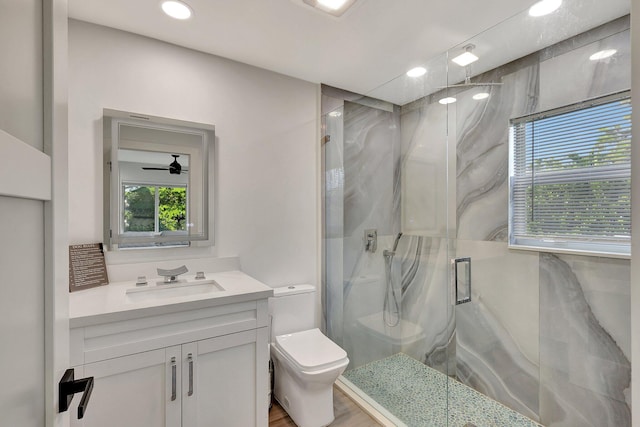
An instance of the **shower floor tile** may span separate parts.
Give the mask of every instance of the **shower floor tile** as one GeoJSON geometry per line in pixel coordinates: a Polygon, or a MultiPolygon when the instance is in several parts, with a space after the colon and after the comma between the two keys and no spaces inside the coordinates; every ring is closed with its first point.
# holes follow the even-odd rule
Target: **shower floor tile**
{"type": "Polygon", "coordinates": [[[540,427],[541,425],[432,368],[402,353],[373,362],[346,372],[342,374],[371,398],[380,404],[409,427],[463,427],[468,424],[480,427],[540,427]],[[449,399],[447,403],[447,384],[449,399]]]}

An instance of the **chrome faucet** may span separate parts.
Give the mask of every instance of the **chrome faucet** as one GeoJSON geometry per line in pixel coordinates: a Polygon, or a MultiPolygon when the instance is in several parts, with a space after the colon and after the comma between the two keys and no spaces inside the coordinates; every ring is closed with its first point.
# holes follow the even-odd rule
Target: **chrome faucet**
{"type": "Polygon", "coordinates": [[[176,283],[178,280],[178,276],[187,272],[188,272],[187,266],[183,265],[180,267],[168,270],[157,268],[157,274],[165,279],[161,282],[165,284],[176,283]]]}

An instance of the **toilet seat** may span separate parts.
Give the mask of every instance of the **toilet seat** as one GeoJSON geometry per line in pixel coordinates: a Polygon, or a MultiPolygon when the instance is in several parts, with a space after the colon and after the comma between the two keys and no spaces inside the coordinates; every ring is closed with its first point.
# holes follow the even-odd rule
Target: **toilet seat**
{"type": "Polygon", "coordinates": [[[301,371],[312,371],[323,370],[333,366],[341,365],[347,358],[347,353],[323,334],[319,329],[315,329],[276,336],[275,341],[275,345],[288,360],[301,371]]]}

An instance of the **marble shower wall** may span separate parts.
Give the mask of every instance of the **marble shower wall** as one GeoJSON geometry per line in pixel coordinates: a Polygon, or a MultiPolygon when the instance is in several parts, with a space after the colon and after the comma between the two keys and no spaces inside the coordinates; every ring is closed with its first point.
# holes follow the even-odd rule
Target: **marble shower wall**
{"type": "Polygon", "coordinates": [[[462,382],[532,419],[539,421],[539,304],[538,253],[509,251],[503,242],[457,240],[457,254],[472,257],[472,302],[459,305],[455,308],[457,342],[455,375],[462,382]]]}
{"type": "Polygon", "coordinates": [[[504,85],[492,87],[490,98],[477,102],[470,97],[478,90],[473,88],[457,93],[458,102],[452,106],[456,120],[456,216],[457,256],[472,257],[472,302],[456,307],[457,359],[457,376],[463,382],[547,426],[630,426],[627,390],[629,378],[629,309],[627,296],[630,286],[629,261],[585,256],[563,256],[507,249],[508,201],[508,119],[565,105],[630,88],[630,70],[628,18],[620,19],[480,76],[477,81],[501,81],[504,85]],[[608,61],[588,61],[589,54],[610,46],[618,46],[618,54],[608,61]]]}
{"type": "Polygon", "coordinates": [[[631,368],[630,363],[630,288],[629,284],[630,264],[628,260],[621,260],[564,255],[542,254],[540,260],[540,415],[546,426],[631,426],[630,397],[631,368]]]}
{"type": "Polygon", "coordinates": [[[438,93],[391,111],[349,102],[343,102],[344,139],[331,141],[336,166],[331,179],[341,187],[331,194],[331,216],[336,222],[328,232],[327,310],[330,335],[349,352],[352,368],[401,351],[465,383],[488,396],[549,427],[602,426],[630,427],[629,387],[630,371],[629,261],[587,256],[549,254],[507,248],[509,119],[630,88],[629,18],[622,18],[476,77],[477,81],[503,82],[501,86],[490,86],[490,98],[480,101],[471,99],[479,88],[463,88],[454,93],[459,102],[445,107],[437,103],[438,93]],[[448,302],[448,260],[455,256],[472,258],[472,302],[451,308],[448,302]],[[383,250],[392,247],[398,230],[404,233],[392,262],[391,288],[387,286],[383,250]],[[363,231],[368,228],[379,229],[378,251],[374,254],[363,251],[363,231]],[[619,46],[616,56],[601,62],[585,60],[585,55],[615,44],[619,46]]]}
{"type": "Polygon", "coordinates": [[[429,98],[425,98],[401,107],[401,141],[402,209],[402,232],[409,234],[445,238],[455,230],[449,227],[455,224],[455,199],[456,189],[454,176],[447,176],[455,169],[455,151],[448,149],[448,140],[455,140],[454,135],[448,135],[447,129],[453,129],[455,125],[455,115],[449,114],[446,108],[429,98]]]}
{"type": "MultiPolygon", "coordinates": [[[[351,102],[345,101],[344,108],[344,248],[344,274],[345,282],[362,275],[363,271],[356,267],[359,263],[361,257],[370,254],[364,252],[363,238],[365,229],[376,229],[378,236],[391,236],[400,231],[399,216],[399,157],[400,153],[399,126],[396,113],[351,102]]],[[[376,252],[377,258],[382,258],[376,252]]]]}
{"type": "Polygon", "coordinates": [[[395,235],[400,231],[399,202],[399,171],[400,149],[398,111],[390,104],[381,103],[332,88],[323,87],[323,106],[329,106],[324,113],[325,134],[330,137],[323,147],[325,178],[324,186],[325,200],[325,277],[324,298],[326,329],[328,335],[348,352],[353,368],[370,361],[393,354],[393,347],[362,331],[362,319],[383,312],[385,277],[383,249],[393,247],[395,235]],[[378,233],[378,250],[374,253],[364,251],[364,233],[365,229],[376,229],[378,233]]]}
{"type": "MultiPolygon", "coordinates": [[[[455,371],[455,320],[453,307],[449,304],[448,283],[449,262],[453,253],[453,242],[444,238],[423,236],[403,235],[393,260],[391,271],[391,282],[395,290],[400,310],[400,321],[396,327],[387,327],[388,334],[398,337],[399,351],[408,355],[445,374],[455,371]]],[[[388,308],[392,309],[391,303],[388,308]]]]}
{"type": "MultiPolygon", "coordinates": [[[[403,235],[391,260],[390,281],[386,280],[386,264],[375,263],[375,271],[365,262],[360,266],[359,271],[367,270],[372,273],[353,278],[345,287],[344,344],[350,358],[352,368],[402,352],[447,375],[456,367],[449,364],[456,359],[451,357],[455,349],[455,325],[452,308],[448,303],[448,288],[442,284],[446,283],[450,256],[446,239],[403,235]]],[[[381,242],[385,248],[392,248],[394,239],[387,235],[381,242]]]]}

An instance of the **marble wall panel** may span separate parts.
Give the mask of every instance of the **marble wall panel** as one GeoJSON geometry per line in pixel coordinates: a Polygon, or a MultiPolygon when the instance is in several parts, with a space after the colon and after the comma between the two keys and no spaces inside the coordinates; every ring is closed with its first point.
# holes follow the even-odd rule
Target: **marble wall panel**
{"type": "Polygon", "coordinates": [[[345,101],[344,110],[344,228],[344,273],[346,278],[358,275],[355,265],[364,248],[363,239],[365,229],[376,229],[379,235],[390,235],[399,231],[400,225],[399,205],[400,201],[400,159],[399,116],[395,113],[345,101]]]}
{"type": "Polygon", "coordinates": [[[407,234],[437,237],[445,237],[455,221],[455,175],[449,176],[455,169],[455,150],[448,150],[449,141],[455,141],[455,136],[447,134],[447,120],[453,125],[455,120],[446,107],[436,102],[431,104],[424,100],[402,109],[401,119],[402,139],[402,156],[401,160],[402,176],[402,231],[407,234]]]}
{"type": "Polygon", "coordinates": [[[398,114],[388,109],[380,109],[345,100],[342,107],[336,107],[332,111],[340,113],[325,117],[326,133],[332,137],[324,146],[325,174],[325,229],[326,271],[327,283],[325,307],[327,331],[328,335],[347,350],[353,367],[390,355],[391,348],[370,334],[364,334],[359,320],[373,314],[382,312],[384,285],[384,262],[382,254],[383,248],[393,245],[394,231],[399,230],[399,168],[400,148],[398,114]],[[365,251],[363,236],[364,230],[369,228],[378,230],[378,250],[374,253],[365,251]]]}
{"type": "Polygon", "coordinates": [[[358,273],[345,282],[344,309],[344,330],[343,345],[350,357],[350,369],[401,352],[405,353],[444,373],[452,372],[455,366],[451,365],[455,360],[452,356],[455,350],[453,309],[449,303],[448,270],[450,256],[446,239],[403,235],[390,262],[390,276],[388,276],[384,249],[392,249],[396,236],[381,236],[380,249],[376,254],[364,254],[359,258],[356,269],[358,273]]]}
{"type": "Polygon", "coordinates": [[[630,343],[629,304],[629,261],[568,255],[540,254],[540,414],[542,423],[549,427],[562,426],[614,426],[625,427],[631,425],[629,401],[631,370],[628,351],[630,343]]]}
{"type": "Polygon", "coordinates": [[[472,302],[455,306],[457,343],[456,356],[457,378],[467,385],[533,419],[538,420],[539,363],[538,356],[539,314],[538,285],[538,254],[534,252],[514,252],[507,249],[506,243],[497,242],[466,241],[458,239],[456,252],[457,256],[471,257],[472,302]]]}
{"type": "Polygon", "coordinates": [[[402,336],[401,351],[446,374],[453,372],[455,357],[455,322],[453,309],[450,303],[449,264],[453,250],[453,241],[441,238],[434,238],[423,236],[411,236],[403,235],[393,260],[392,269],[392,280],[399,298],[400,312],[400,332],[395,333],[402,336]]]}
{"type": "MultiPolygon", "coordinates": [[[[534,63],[522,67],[512,73],[502,76],[501,81],[504,85],[469,89],[457,94],[458,102],[455,103],[457,122],[456,129],[457,139],[456,194],[457,238],[469,240],[506,241],[508,224],[508,173],[509,143],[509,119],[529,113],[535,109],[538,89],[538,64],[534,63]],[[481,89],[490,91],[490,97],[483,100],[475,100],[471,97],[481,89]]],[[[490,74],[482,77],[494,82],[490,74]]]]}
{"type": "Polygon", "coordinates": [[[379,234],[391,234],[398,229],[399,178],[395,175],[399,172],[399,127],[392,112],[372,108],[355,103],[345,102],[344,118],[345,212],[344,222],[345,236],[350,236],[364,224],[378,229],[379,234]]]}
{"type": "Polygon", "coordinates": [[[558,55],[553,55],[553,47],[547,54],[552,57],[540,63],[540,91],[539,110],[543,111],[568,105],[589,99],[629,89],[631,84],[631,77],[630,36],[628,26],[626,30],[558,55]],[[617,53],[611,57],[597,61],[589,60],[590,55],[604,49],[616,49],[617,53]],[[580,70],[580,72],[566,72],[569,70],[580,70]]]}
{"type": "Polygon", "coordinates": [[[341,316],[343,323],[343,336],[342,345],[349,355],[350,361],[349,369],[395,354],[398,350],[393,340],[388,338],[392,336],[384,326],[382,314],[384,309],[384,299],[386,288],[385,261],[383,255],[384,248],[392,248],[395,236],[378,236],[378,250],[374,253],[359,251],[353,270],[353,275],[345,277],[342,288],[343,294],[343,312],[341,316]]]}

